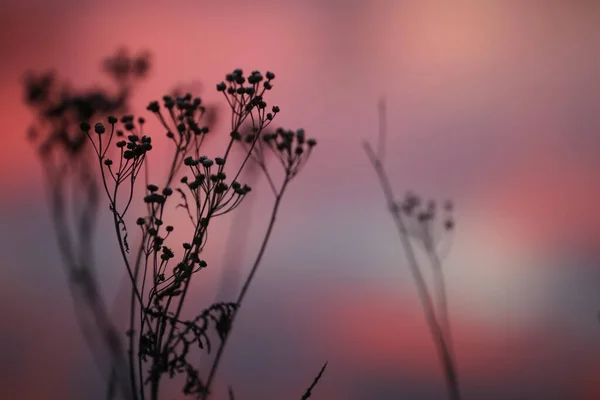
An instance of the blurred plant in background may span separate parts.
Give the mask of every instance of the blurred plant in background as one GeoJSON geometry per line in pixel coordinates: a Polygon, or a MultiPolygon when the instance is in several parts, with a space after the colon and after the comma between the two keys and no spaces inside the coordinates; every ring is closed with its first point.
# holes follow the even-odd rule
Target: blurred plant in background
{"type": "Polygon", "coordinates": [[[150,55],[146,52],[131,57],[124,49],[104,60],[103,71],[112,78],[116,88],[112,90],[106,89],[75,90],[53,72],[37,74],[27,73],[25,80],[25,101],[37,116],[29,131],[29,137],[36,148],[41,162],[52,219],[69,286],[80,327],[101,370],[109,370],[114,382],[119,381],[116,377],[124,375],[125,360],[119,333],[112,320],[98,282],[94,253],[94,235],[99,204],[99,184],[87,136],[79,127],[80,122],[113,114],[127,112],[133,90],[145,79],[150,68],[150,55]],[[109,353],[110,366],[104,365],[103,357],[109,353]]]}
{"type": "Polygon", "coordinates": [[[384,164],[387,134],[385,101],[381,99],[379,106],[379,129],[378,142],[375,151],[368,142],[364,142],[364,149],[376,173],[391,215],[396,226],[409,268],[414,280],[429,330],[436,348],[437,353],[443,368],[449,400],[461,400],[456,358],[450,326],[445,278],[442,267],[443,251],[440,246],[448,244],[443,240],[451,238],[450,234],[454,228],[454,221],[452,217],[453,204],[446,200],[441,211],[434,200],[423,202],[420,197],[412,193],[408,193],[403,201],[397,202],[390,179],[385,171],[384,164]],[[426,254],[433,272],[433,294],[427,283],[416,251],[415,244],[426,254]]]}

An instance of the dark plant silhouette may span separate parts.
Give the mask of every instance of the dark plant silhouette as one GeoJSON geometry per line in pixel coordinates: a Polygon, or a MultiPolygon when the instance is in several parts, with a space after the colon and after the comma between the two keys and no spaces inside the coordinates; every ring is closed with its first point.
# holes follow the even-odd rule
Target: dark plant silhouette
{"type": "MultiPolygon", "coordinates": [[[[111,359],[107,398],[115,398],[120,394],[128,399],[161,399],[161,384],[168,380],[180,381],[182,394],[202,398],[207,398],[236,317],[266,249],[285,190],[307,161],[316,142],[306,138],[303,130],[292,131],[281,129],[265,131],[280,110],[276,105],[268,112],[265,96],[273,87],[274,74],[255,71],[246,77],[238,68],[216,87],[229,104],[231,115],[230,140],[222,155],[211,159],[201,153],[214,118],[201,99],[188,93],[178,96],[165,95],[161,102],[152,101],[147,108],[157,119],[173,146],[173,156],[161,186],[149,182],[148,158],[154,146],[144,118],[126,114],[119,119],[111,114],[124,112],[126,101],[135,80],[144,76],[148,68],[147,58],[128,59],[122,52],[105,62],[105,69],[113,76],[120,90],[116,97],[95,93],[83,96],[60,93],[58,102],[52,95],[53,78],[49,75],[27,81],[28,103],[38,110],[42,124],[49,124],[54,128],[41,139],[38,149],[47,174],[51,205],[59,242],[71,281],[72,290],[84,298],[87,309],[80,313],[82,322],[90,313],[95,324],[91,331],[102,333],[104,347],[108,349],[111,359]],[[190,292],[192,279],[208,265],[201,255],[206,245],[211,221],[236,209],[251,191],[251,187],[237,180],[250,159],[263,171],[276,198],[266,234],[247,278],[235,302],[218,302],[191,316],[184,314],[183,306],[190,292]],[[99,191],[105,191],[119,251],[130,287],[128,328],[124,347],[120,335],[109,315],[94,275],[92,236],[99,191]],[[171,247],[174,226],[167,224],[167,206],[177,197],[175,209],[181,209],[189,221],[189,240],[180,243],[182,251],[171,247]],[[193,351],[211,351],[217,338],[218,349],[207,380],[201,378],[193,351]],[[282,163],[284,175],[281,183],[276,185],[266,164],[265,154],[269,150],[282,163]],[[75,226],[70,228],[64,202],[71,194],[63,183],[68,178],[75,197],[69,210],[74,210],[75,226]],[[145,215],[131,218],[141,181],[145,215]],[[243,160],[231,171],[231,150],[235,145],[244,150],[243,160]],[[93,158],[102,177],[98,183],[92,164],[93,158]],[[245,122],[250,128],[250,134],[240,133],[245,122]],[[211,330],[217,333],[218,338],[209,334],[211,330]]],[[[101,352],[103,348],[90,341],[91,350],[101,352]]],[[[308,392],[309,393],[323,373],[324,367],[308,392]]]]}
{"type": "Polygon", "coordinates": [[[322,377],[323,374],[326,368],[328,363],[326,362],[321,369],[318,374],[314,379],[313,381],[302,397],[301,400],[305,400],[309,399],[312,395],[312,391],[316,386],[322,377]]]}
{"type": "MultiPolygon", "coordinates": [[[[203,87],[199,81],[194,81],[186,84],[182,83],[178,84],[170,91],[169,98],[182,98],[192,91],[196,93],[202,91],[203,87]]],[[[218,120],[219,111],[217,105],[213,104],[203,104],[203,114],[202,118],[204,125],[204,127],[210,131],[213,130],[218,120]]],[[[130,294],[131,281],[127,276],[122,281],[118,290],[116,298],[114,301],[113,308],[115,312],[121,309],[122,304],[128,301],[130,294]]],[[[210,135],[203,139],[203,143],[208,143],[210,140],[212,135],[210,135]]],[[[128,321],[119,320],[119,324],[128,324],[128,321]]]]}
{"type": "Polygon", "coordinates": [[[452,205],[451,201],[446,201],[440,213],[435,201],[431,200],[424,204],[419,197],[411,193],[407,194],[403,202],[398,202],[393,193],[392,185],[383,165],[386,147],[385,143],[387,134],[385,101],[381,100],[379,107],[379,136],[376,152],[366,141],[364,145],[365,151],[376,173],[386,201],[395,224],[408,262],[409,269],[413,277],[423,309],[427,323],[443,368],[449,399],[457,400],[461,398],[457,368],[449,321],[445,280],[438,246],[443,237],[454,229],[454,221],[452,217],[452,205]],[[418,244],[426,254],[430,262],[434,278],[434,295],[432,295],[424,276],[416,254],[414,243],[418,244]]]}

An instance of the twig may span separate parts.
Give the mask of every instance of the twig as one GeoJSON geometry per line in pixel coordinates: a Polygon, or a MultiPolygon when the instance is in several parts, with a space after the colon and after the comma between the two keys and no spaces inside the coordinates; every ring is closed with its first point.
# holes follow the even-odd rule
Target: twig
{"type": "Polygon", "coordinates": [[[310,398],[312,394],[312,391],[316,386],[320,380],[329,362],[325,362],[325,363],[318,374],[314,379],[311,385],[310,386],[306,391],[302,397],[301,400],[306,400],[310,398]]]}
{"type": "Polygon", "coordinates": [[[207,399],[210,393],[210,389],[219,366],[228,339],[240,306],[247,292],[264,254],[272,232],[282,197],[289,182],[289,180],[285,180],[276,198],[267,230],[263,239],[260,249],[252,266],[250,273],[245,282],[240,292],[236,301],[239,307],[235,309],[231,318],[229,332],[226,334],[221,342],[214,360],[211,367],[203,395],[202,400],[207,399]]]}
{"type": "MultiPolygon", "coordinates": [[[[433,301],[418,263],[414,249],[409,239],[408,231],[401,217],[400,209],[396,203],[391,185],[380,156],[383,151],[379,146],[380,151],[379,156],[375,154],[368,142],[363,142],[364,149],[377,175],[382,190],[395,224],[408,261],[409,269],[413,277],[423,309],[427,323],[443,368],[449,399],[454,400],[460,400],[461,398],[456,366],[451,351],[452,347],[446,334],[449,330],[441,327],[436,314],[436,308],[433,301]]],[[[380,103],[380,128],[384,127],[384,107],[380,103]]],[[[442,310],[446,310],[445,288],[440,299],[442,310]]],[[[380,146],[386,135],[386,129],[380,129],[380,146]]],[[[446,311],[442,311],[443,319],[448,317],[446,311]]],[[[442,271],[438,264],[435,268],[442,271]]],[[[444,286],[444,282],[440,281],[439,285],[444,286]]],[[[444,322],[444,326],[450,326],[444,322]]]]}

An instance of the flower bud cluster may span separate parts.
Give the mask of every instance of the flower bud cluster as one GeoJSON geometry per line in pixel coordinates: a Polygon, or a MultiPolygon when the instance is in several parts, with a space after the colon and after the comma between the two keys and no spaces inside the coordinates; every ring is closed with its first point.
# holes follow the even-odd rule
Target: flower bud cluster
{"type": "Polygon", "coordinates": [[[262,136],[263,143],[280,159],[285,168],[286,175],[291,178],[298,174],[300,170],[306,163],[313,149],[317,143],[315,139],[310,138],[306,138],[304,129],[288,130],[279,127],[274,133],[267,133],[262,136]]]}
{"type": "MultiPolygon", "coordinates": [[[[434,200],[429,200],[425,205],[418,196],[412,193],[408,193],[402,203],[401,208],[402,212],[407,216],[415,217],[420,223],[426,223],[434,220],[439,213],[436,201],[434,200]]],[[[454,225],[452,216],[453,206],[451,200],[446,200],[444,203],[443,210],[444,214],[443,216],[444,226],[448,229],[452,229],[454,225]]]]}
{"type": "Polygon", "coordinates": [[[449,232],[454,229],[453,206],[451,200],[446,200],[440,210],[436,201],[432,200],[425,202],[418,196],[409,192],[401,203],[393,205],[392,211],[401,213],[408,222],[407,228],[410,235],[414,236],[423,242],[426,248],[430,248],[441,239],[440,235],[444,232],[449,232]]]}
{"type": "Polygon", "coordinates": [[[189,93],[184,94],[186,95],[175,97],[168,95],[163,96],[162,101],[162,105],[157,101],[150,102],[146,109],[154,113],[163,126],[167,131],[166,135],[169,139],[174,140],[179,150],[184,154],[193,148],[198,152],[203,136],[209,132],[209,127],[203,124],[203,118],[208,110],[200,97],[194,97],[189,93]]]}
{"type": "Polygon", "coordinates": [[[125,115],[120,119],[120,123],[124,128],[128,134],[126,136],[123,130],[115,128],[119,121],[116,117],[110,115],[107,119],[110,130],[104,123],[99,122],[94,125],[93,130],[97,137],[94,140],[90,133],[93,129],[88,122],[81,122],[80,128],[89,138],[94,146],[97,155],[105,166],[109,169],[114,180],[117,184],[123,181],[132,174],[137,175],[142,162],[147,152],[152,151],[152,142],[151,137],[144,135],[140,136],[137,134],[143,132],[144,119],[140,117],[136,121],[132,115],[125,115]],[[115,163],[112,159],[107,157],[107,153],[110,145],[115,139],[115,145],[119,150],[120,163],[118,161],[119,169],[113,172],[112,167],[115,163]],[[109,136],[104,143],[102,139],[105,136],[109,136]]]}
{"type": "Polygon", "coordinates": [[[242,69],[235,69],[233,72],[226,75],[226,82],[221,82],[216,85],[216,91],[223,92],[227,95],[235,96],[237,95],[241,96],[245,95],[250,96],[258,95],[257,89],[261,89],[259,84],[263,81],[261,92],[272,89],[272,80],[275,79],[275,74],[271,72],[267,72],[264,77],[259,71],[254,71],[246,78],[242,69]]]}
{"type": "Polygon", "coordinates": [[[272,82],[275,78],[275,74],[271,72],[267,72],[264,76],[260,71],[253,71],[249,76],[245,76],[242,69],[236,69],[231,73],[227,74],[225,80],[216,85],[217,91],[222,92],[226,98],[236,118],[233,122],[232,126],[231,137],[235,140],[241,140],[242,136],[238,130],[242,123],[248,116],[254,112],[256,113],[253,118],[253,124],[259,131],[268,125],[279,111],[279,107],[275,106],[268,110],[268,105],[264,98],[265,92],[271,90],[273,86],[272,82]]]}
{"type": "Polygon", "coordinates": [[[181,183],[184,183],[198,201],[202,197],[209,200],[211,217],[224,214],[232,210],[237,207],[245,195],[251,191],[250,186],[234,181],[229,184],[226,183],[227,176],[222,167],[226,163],[224,159],[218,157],[214,160],[204,156],[197,158],[189,156],[182,161],[192,171],[192,178],[185,176],[181,178],[181,183]]]}

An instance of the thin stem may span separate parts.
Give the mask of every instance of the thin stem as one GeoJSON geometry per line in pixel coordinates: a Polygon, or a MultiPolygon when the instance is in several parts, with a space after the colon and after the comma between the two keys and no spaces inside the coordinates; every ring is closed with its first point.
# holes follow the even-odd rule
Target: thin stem
{"type": "Polygon", "coordinates": [[[428,254],[431,261],[434,273],[435,284],[437,295],[437,301],[438,305],[437,308],[439,317],[447,342],[451,356],[456,364],[456,355],[454,349],[448,310],[448,303],[445,278],[441,264],[440,258],[434,248],[429,248],[428,254]]]}
{"type": "Polygon", "coordinates": [[[286,178],[275,200],[267,230],[256,258],[253,264],[250,272],[240,292],[236,301],[237,307],[233,312],[230,321],[228,331],[221,342],[214,360],[211,367],[203,395],[201,399],[206,400],[208,397],[210,392],[210,388],[216,375],[217,370],[220,364],[225,347],[232,330],[234,321],[241,306],[241,304],[246,295],[250,285],[253,279],[264,254],[275,224],[276,219],[281,200],[290,180],[286,178]]]}
{"type": "Polygon", "coordinates": [[[385,98],[382,97],[380,100],[378,109],[379,117],[379,134],[378,141],[377,158],[383,162],[384,157],[385,153],[386,142],[387,122],[387,114],[385,98]]]}
{"type": "Polygon", "coordinates": [[[301,400],[305,400],[309,399],[312,395],[312,392],[322,377],[323,374],[327,366],[328,362],[325,362],[325,363],[318,374],[314,379],[313,381],[302,397],[301,400]]]}
{"type": "MultiPolygon", "coordinates": [[[[138,291],[137,286],[137,277],[134,277],[123,243],[123,240],[121,235],[119,221],[117,216],[118,212],[116,208],[116,204],[118,185],[116,185],[113,195],[112,210],[114,227],[116,232],[119,246],[122,257],[126,265],[132,284],[132,302],[135,301],[136,296],[141,305],[143,304],[141,296],[138,291]]],[[[138,400],[137,386],[135,372],[135,367],[133,355],[133,350],[131,344],[131,336],[130,338],[130,347],[128,350],[130,379],[132,387],[132,392],[133,400],[138,400]]]]}
{"type": "MultiPolygon", "coordinates": [[[[280,191],[276,198],[268,228],[264,239],[256,259],[253,265],[249,275],[244,284],[236,302],[239,306],[243,300],[249,288],[249,286],[257,270],[263,256],[275,223],[279,207],[281,203],[281,200],[289,182],[287,178],[284,182],[280,191]]],[[[234,311],[234,316],[236,314],[234,311]]]]}
{"type": "Polygon", "coordinates": [[[461,398],[458,378],[456,368],[449,349],[449,345],[443,331],[436,318],[435,307],[428,290],[427,285],[419,267],[413,247],[407,235],[407,230],[401,217],[400,212],[395,203],[393,192],[387,175],[382,165],[380,160],[375,154],[368,143],[364,143],[364,148],[376,172],[387,202],[389,206],[409,264],[409,269],[414,279],[428,326],[445,373],[445,379],[448,391],[448,395],[451,400],[460,400],[461,398]]]}

